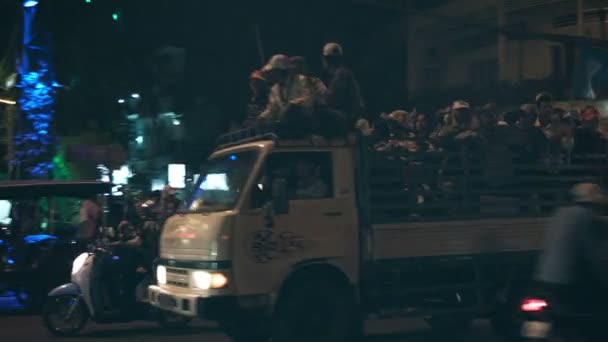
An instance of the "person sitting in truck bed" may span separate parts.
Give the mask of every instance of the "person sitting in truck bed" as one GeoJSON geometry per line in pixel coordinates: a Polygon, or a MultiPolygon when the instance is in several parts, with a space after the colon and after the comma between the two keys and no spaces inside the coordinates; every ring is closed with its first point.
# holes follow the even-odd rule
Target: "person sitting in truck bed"
{"type": "Polygon", "coordinates": [[[296,178],[295,199],[305,199],[322,198],[326,196],[328,191],[328,185],[323,180],[319,174],[317,169],[314,164],[310,161],[300,159],[296,163],[296,178]]]}

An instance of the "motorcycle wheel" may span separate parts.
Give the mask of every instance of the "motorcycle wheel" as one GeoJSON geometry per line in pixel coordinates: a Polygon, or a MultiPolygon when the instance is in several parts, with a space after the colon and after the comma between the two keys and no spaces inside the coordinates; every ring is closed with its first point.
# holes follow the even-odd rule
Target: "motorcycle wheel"
{"type": "Polygon", "coordinates": [[[84,327],[89,319],[89,315],[86,306],[78,296],[69,295],[55,297],[49,298],[43,310],[43,320],[46,327],[51,334],[58,336],[72,336],[78,334],[84,327]]]}
{"type": "Polygon", "coordinates": [[[171,330],[176,330],[186,328],[192,320],[192,318],[164,310],[160,310],[158,314],[158,322],[163,328],[171,330]]]}

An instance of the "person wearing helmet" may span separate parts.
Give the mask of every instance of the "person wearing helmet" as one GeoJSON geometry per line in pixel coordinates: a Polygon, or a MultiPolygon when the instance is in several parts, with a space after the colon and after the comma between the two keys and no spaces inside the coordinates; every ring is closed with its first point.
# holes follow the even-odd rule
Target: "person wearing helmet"
{"type": "Polygon", "coordinates": [[[606,341],[607,334],[593,320],[601,317],[605,318],[604,310],[608,300],[606,293],[608,286],[608,276],[605,271],[608,264],[608,223],[602,215],[608,201],[598,184],[582,183],[574,186],[572,190],[573,205],[559,209],[547,228],[544,247],[540,258],[536,277],[541,289],[549,295],[557,309],[572,317],[582,313],[584,320],[585,327],[579,326],[578,334],[582,334],[585,341],[606,341]]]}
{"type": "Polygon", "coordinates": [[[290,121],[293,127],[298,127],[298,123],[304,125],[312,113],[314,103],[311,89],[304,76],[295,74],[290,71],[290,67],[289,58],[285,55],[274,55],[269,61],[263,69],[271,82],[275,83],[272,87],[270,91],[267,107],[259,116],[259,121],[270,123],[283,122],[290,121]]]}
{"type": "Polygon", "coordinates": [[[322,54],[322,60],[324,68],[328,75],[327,90],[325,94],[324,102],[330,111],[337,113],[345,122],[349,130],[353,129],[356,121],[363,113],[363,102],[359,85],[352,71],[344,66],[344,59],[342,46],[334,42],[325,44],[323,48],[322,54]]]}

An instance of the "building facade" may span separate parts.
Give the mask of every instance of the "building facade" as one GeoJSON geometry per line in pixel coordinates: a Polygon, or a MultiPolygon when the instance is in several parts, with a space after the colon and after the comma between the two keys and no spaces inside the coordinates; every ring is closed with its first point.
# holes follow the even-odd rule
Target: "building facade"
{"type": "MultiPolygon", "coordinates": [[[[575,79],[579,73],[587,74],[587,64],[581,65],[581,58],[586,48],[595,48],[594,43],[606,39],[608,3],[600,0],[466,0],[462,1],[444,1],[442,5],[423,11],[409,12],[408,57],[408,87],[411,99],[445,98],[451,96],[463,96],[471,100],[518,101],[524,96],[544,89],[552,91],[560,98],[574,98],[575,79]]],[[[594,96],[608,96],[605,85],[594,96]]]]}

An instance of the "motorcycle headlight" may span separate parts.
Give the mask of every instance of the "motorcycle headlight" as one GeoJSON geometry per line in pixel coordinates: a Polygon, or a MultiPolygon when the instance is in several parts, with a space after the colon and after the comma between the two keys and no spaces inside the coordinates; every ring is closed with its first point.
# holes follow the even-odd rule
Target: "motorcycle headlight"
{"type": "Polygon", "coordinates": [[[167,280],[166,273],[166,267],[161,265],[160,265],[158,267],[157,265],[156,274],[157,282],[159,285],[163,285],[166,284],[167,280]]]}
{"type": "Polygon", "coordinates": [[[72,270],[72,275],[73,275],[79,272],[80,270],[84,265],[88,257],[88,253],[82,253],[73,261],[72,270]]]}
{"type": "Polygon", "coordinates": [[[210,289],[218,289],[226,287],[228,283],[228,279],[224,274],[218,273],[211,273],[204,271],[192,271],[192,279],[194,287],[205,290],[210,289]]]}

